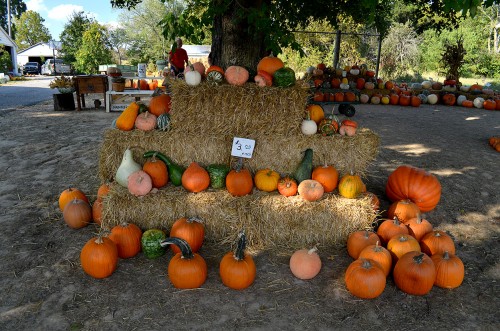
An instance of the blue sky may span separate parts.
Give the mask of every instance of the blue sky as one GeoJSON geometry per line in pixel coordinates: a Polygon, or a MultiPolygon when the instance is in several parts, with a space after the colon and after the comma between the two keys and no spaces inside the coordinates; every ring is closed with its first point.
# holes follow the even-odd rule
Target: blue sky
{"type": "Polygon", "coordinates": [[[112,8],[109,0],[30,0],[25,0],[28,10],[32,10],[39,13],[45,20],[44,24],[49,30],[53,39],[58,40],[64,26],[68,21],[74,11],[78,12],[82,11],[89,17],[94,17],[100,24],[118,26],[118,15],[122,10],[112,8]]]}

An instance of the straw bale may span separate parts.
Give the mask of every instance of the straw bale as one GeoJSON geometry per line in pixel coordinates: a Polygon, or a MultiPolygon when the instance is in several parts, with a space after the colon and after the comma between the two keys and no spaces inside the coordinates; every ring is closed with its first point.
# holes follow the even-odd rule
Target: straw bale
{"type": "MultiPolygon", "coordinates": [[[[355,135],[351,137],[338,135],[330,136],[315,135],[311,136],[298,135],[292,136],[275,134],[271,135],[250,134],[244,138],[256,139],[254,152],[251,159],[245,159],[244,166],[253,172],[263,168],[270,168],[283,175],[293,173],[302,159],[304,151],[310,147],[313,151],[313,165],[327,164],[332,165],[342,174],[352,171],[363,176],[370,163],[377,155],[380,141],[379,136],[367,128],[363,128],[355,135]]],[[[194,161],[203,166],[211,164],[230,164],[233,136],[212,134],[200,135],[187,134],[183,132],[166,132],[154,131],[146,132],[135,130],[126,132],[115,129],[107,129],[101,148],[99,164],[99,175],[102,181],[112,180],[121,162],[124,151],[129,147],[133,152],[134,160],[142,165],[146,161],[141,157],[145,151],[154,150],[161,152],[177,163],[186,167],[194,161]]]]}
{"type": "Polygon", "coordinates": [[[258,132],[265,135],[273,135],[277,134],[291,136],[300,134],[300,124],[303,118],[309,92],[298,84],[293,87],[286,88],[272,87],[261,88],[253,84],[248,83],[243,86],[233,86],[228,84],[214,85],[203,83],[195,87],[190,87],[181,80],[172,80],[171,85],[172,102],[171,107],[171,119],[172,131],[205,136],[210,135],[221,135],[244,136],[258,132]]]}
{"type": "Polygon", "coordinates": [[[371,227],[376,215],[371,206],[371,199],[367,196],[356,199],[348,199],[341,197],[336,193],[327,193],[320,201],[308,202],[297,196],[286,198],[275,192],[269,193],[254,190],[253,194],[242,197],[233,197],[225,190],[210,190],[198,193],[190,193],[179,187],[175,187],[170,184],[165,188],[141,198],[132,195],[124,188],[117,185],[112,186],[110,193],[105,197],[103,205],[103,226],[110,227],[125,221],[133,223],[144,229],[159,228],[169,231],[174,221],[182,217],[198,217],[203,220],[206,228],[206,241],[219,244],[231,244],[240,229],[245,229],[250,248],[255,250],[270,249],[298,249],[317,244],[328,247],[344,245],[350,232],[371,227]]]}

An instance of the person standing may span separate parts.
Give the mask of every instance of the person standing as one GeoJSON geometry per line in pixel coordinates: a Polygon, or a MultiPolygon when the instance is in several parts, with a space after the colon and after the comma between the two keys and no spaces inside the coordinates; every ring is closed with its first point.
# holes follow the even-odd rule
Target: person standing
{"type": "Polygon", "coordinates": [[[169,61],[171,65],[171,68],[176,76],[180,73],[183,73],[186,65],[188,65],[188,56],[186,50],[182,48],[183,44],[182,39],[177,37],[176,42],[176,46],[178,47],[173,47],[172,51],[169,52],[169,61]]]}

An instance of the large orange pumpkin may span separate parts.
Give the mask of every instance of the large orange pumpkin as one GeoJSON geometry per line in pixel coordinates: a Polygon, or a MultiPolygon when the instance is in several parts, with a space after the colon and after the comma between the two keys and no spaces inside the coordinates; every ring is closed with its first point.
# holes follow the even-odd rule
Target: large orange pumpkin
{"type": "Polygon", "coordinates": [[[171,108],[171,97],[163,92],[164,91],[160,89],[156,89],[152,96],[152,97],[149,104],[149,112],[153,114],[158,117],[162,114],[167,113],[169,113],[171,108]]]}
{"type": "Polygon", "coordinates": [[[411,251],[402,256],[395,265],[393,276],[394,281],[399,289],[406,293],[413,295],[425,295],[432,289],[436,276],[436,272],[434,264],[430,257],[423,253],[416,251],[411,251]]]}
{"type": "Polygon", "coordinates": [[[333,166],[324,164],[326,165],[315,167],[312,172],[312,179],[320,182],[323,186],[325,194],[331,192],[336,188],[338,184],[339,175],[337,170],[333,166]]]}
{"type": "Polygon", "coordinates": [[[385,190],[388,198],[392,201],[396,201],[405,199],[409,199],[415,203],[419,208],[421,212],[427,212],[433,210],[439,202],[441,195],[441,185],[439,181],[435,176],[424,170],[419,168],[407,165],[402,165],[395,170],[389,175],[385,190]]]}
{"type": "Polygon", "coordinates": [[[260,60],[257,66],[257,71],[263,70],[271,75],[272,75],[279,69],[283,68],[284,64],[282,60],[276,57],[275,58],[272,54],[269,56],[264,57],[260,60]]]}

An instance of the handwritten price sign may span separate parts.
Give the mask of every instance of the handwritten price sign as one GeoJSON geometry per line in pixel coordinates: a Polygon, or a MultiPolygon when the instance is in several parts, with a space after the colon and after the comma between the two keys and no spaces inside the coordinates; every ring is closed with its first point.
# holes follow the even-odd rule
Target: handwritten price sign
{"type": "Polygon", "coordinates": [[[236,157],[251,158],[252,156],[255,145],[255,140],[236,137],[234,137],[233,140],[231,155],[236,157]]]}

